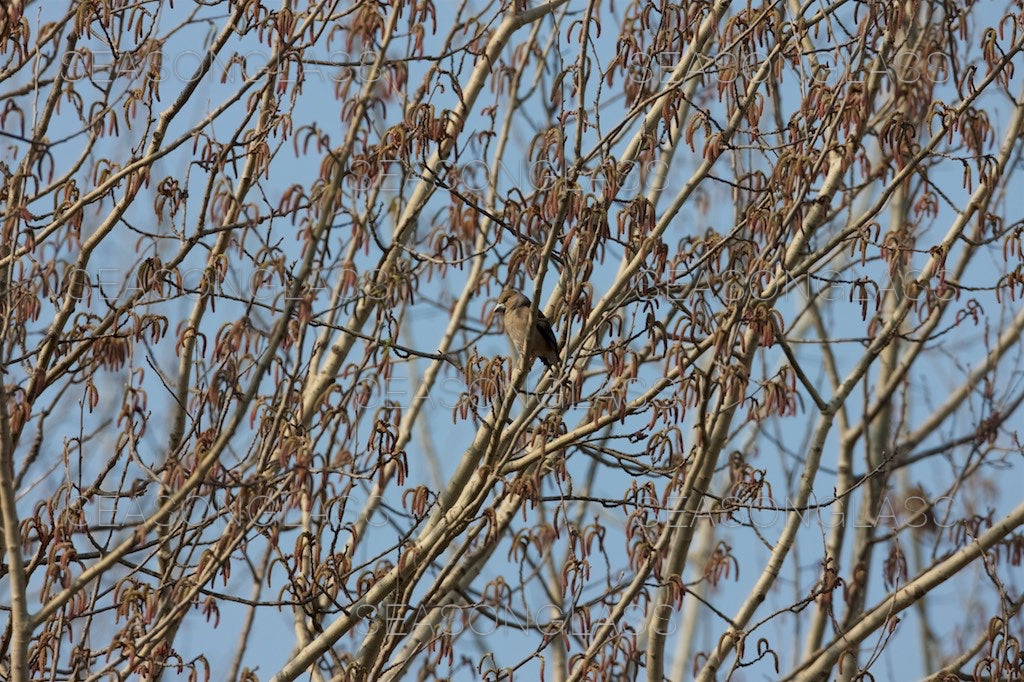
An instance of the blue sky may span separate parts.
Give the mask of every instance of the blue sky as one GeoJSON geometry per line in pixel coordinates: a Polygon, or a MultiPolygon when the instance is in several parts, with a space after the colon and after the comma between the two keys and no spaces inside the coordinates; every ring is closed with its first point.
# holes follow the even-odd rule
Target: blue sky
{"type": "MultiPolygon", "coordinates": [[[[1019,305],[1005,299],[998,303],[991,288],[1001,265],[998,248],[993,248],[974,261],[961,282],[978,290],[969,293],[979,301],[984,317],[980,323],[952,329],[927,351],[932,357],[912,373],[910,392],[912,399],[903,416],[912,425],[956,387],[1004,320],[1019,305]]],[[[153,255],[167,256],[177,250],[181,235],[196,229],[198,206],[193,202],[175,218],[156,219],[150,201],[136,201],[117,230],[117,238],[106,240],[91,260],[89,272],[108,294],[117,297],[133,286],[135,269],[142,260],[153,255]],[[140,232],[159,233],[157,254],[140,232]]],[[[410,469],[405,489],[423,483],[437,490],[445,483],[476,430],[466,419],[453,422],[452,413],[458,393],[462,388],[458,374],[451,370],[431,395],[432,403],[424,431],[412,441],[408,458],[410,469]],[[424,454],[426,439],[440,456],[435,467],[424,454]]],[[[149,362],[170,377],[176,366],[176,330],[144,351],[140,346],[122,371],[105,373],[97,383],[102,402],[94,413],[83,408],[47,428],[61,428],[67,440],[97,428],[101,435],[89,445],[98,453],[113,451],[117,431],[103,424],[104,417],[122,400],[123,388],[135,369],[147,369],[144,387],[149,397],[149,406],[158,416],[170,398],[149,367],[149,362]]],[[[795,418],[765,420],[756,435],[744,430],[736,435],[734,448],[742,445],[750,463],[768,470],[776,503],[785,503],[787,485],[799,471],[795,458],[805,446],[805,422],[813,404],[805,399],[802,409],[795,418]]],[[[431,353],[437,348],[447,314],[431,301],[448,301],[464,287],[467,269],[451,268],[444,275],[420,276],[415,303],[404,313],[402,342],[431,353]]],[[[711,596],[717,609],[731,614],[747,595],[781,526],[774,517],[762,521],[758,514],[759,538],[747,528],[725,528],[719,537],[731,546],[741,566],[737,575],[723,581],[711,596]]],[[[192,98],[188,108],[168,132],[167,139],[175,139],[232,96],[247,74],[253,74],[267,56],[267,48],[248,37],[235,37],[224,54],[235,52],[246,56],[245,67],[223,63],[223,82],[218,78],[206,78],[192,98]]],[[[335,67],[322,65],[317,71],[306,69],[306,82],[289,109],[296,132],[307,124],[327,133],[332,145],[338,145],[350,124],[336,103],[335,90],[338,78],[348,77],[335,67]]],[[[197,161],[207,137],[223,140],[244,123],[248,92],[202,131],[201,135],[160,160],[153,169],[151,191],[164,176],[174,177],[195,197],[201,197],[209,176],[197,161]]],[[[203,52],[205,42],[218,31],[224,17],[209,10],[198,10],[202,20],[179,29],[165,45],[160,87],[161,99],[154,114],[174,99],[203,52]]],[[[724,235],[737,222],[736,201],[728,182],[706,182],[692,200],[685,204],[664,239],[673,248],[679,248],[683,241],[712,227],[724,235]]],[[[496,190],[500,201],[532,183],[527,151],[551,98],[551,74],[547,74],[544,85],[526,93],[524,112],[511,131],[512,144],[496,190]]],[[[184,657],[201,653],[209,659],[215,680],[224,671],[232,653],[238,624],[245,610],[223,599],[219,602],[220,627],[210,628],[201,612],[191,614],[177,641],[184,657]]],[[[848,370],[859,356],[867,324],[861,317],[860,303],[850,300],[850,272],[878,278],[883,266],[876,260],[844,272],[844,281],[828,292],[837,303],[826,311],[826,325],[833,336],[851,339],[836,344],[840,372],[848,370]]],[[[826,530],[814,519],[801,530],[799,544],[760,613],[765,616],[803,596],[816,575],[826,530]]],[[[280,144],[267,176],[261,179],[253,195],[266,203],[262,211],[278,205],[290,184],[311,185],[319,174],[321,153],[295,154],[293,144],[302,145],[298,134],[293,139],[272,141],[280,144]]],[[[247,665],[257,668],[261,678],[278,668],[288,656],[293,639],[291,612],[261,608],[247,665]]],[[[985,577],[980,565],[937,590],[931,597],[934,628],[941,642],[955,641],[961,649],[960,637],[974,636],[956,631],[965,593],[985,577]]],[[[929,178],[943,189],[938,211],[920,238],[926,241],[945,231],[959,207],[965,205],[969,193],[961,187],[963,164],[952,155],[929,170],[929,178]]],[[[598,594],[606,585],[598,577],[608,570],[610,583],[628,576],[628,565],[623,554],[624,539],[621,531],[624,509],[590,509],[584,523],[594,514],[613,529],[607,538],[609,564],[594,560],[591,593],[598,594]]],[[[904,641],[884,650],[875,677],[884,672],[891,679],[910,679],[922,673],[918,651],[912,631],[917,614],[912,609],[903,614],[904,641]]],[[[398,511],[400,500],[396,494],[393,509],[382,509],[373,526],[372,537],[361,545],[356,558],[372,563],[379,552],[387,552],[409,529],[410,519],[398,511]]],[[[977,491],[975,499],[983,500],[986,506],[972,511],[983,514],[991,509],[997,518],[1019,500],[1019,487],[1024,481],[1010,452],[1004,469],[990,479],[992,488],[977,491]]],[[[251,254],[263,249],[293,265],[301,256],[297,228],[287,218],[271,221],[261,244],[253,239],[237,248],[251,254]]],[[[65,167],[78,155],[83,139],[72,105],[66,104],[47,134],[51,141],[66,139],[52,148],[58,170],[65,167]]],[[[92,152],[92,156],[124,160],[149,132],[145,112],[128,122],[120,115],[118,135],[105,138],[92,152]]],[[[482,637],[479,645],[493,649],[501,665],[513,664],[529,656],[536,642],[510,627],[482,637]]],[[[963,463],[964,450],[911,467],[907,476],[937,494],[963,463]]],[[[594,79],[589,82],[584,101],[599,103],[602,128],[584,132],[586,150],[622,115],[624,101],[594,79]]],[[[206,330],[212,339],[220,326],[248,315],[256,328],[268,329],[272,320],[260,309],[251,310],[229,296],[219,298],[206,330]]],[[[700,135],[695,154],[684,145],[678,151],[659,209],[663,209],[700,162],[700,135]]],[[[150,419],[139,445],[139,459],[150,465],[163,460],[169,428],[158,419],[150,419]]],[[[401,403],[410,399],[423,368],[422,362],[397,366],[388,389],[388,397],[401,403]]],[[[629,470],[600,468],[593,482],[593,494],[619,498],[633,481],[629,470]]],[[[95,471],[77,471],[74,466],[54,468],[25,500],[34,499],[40,490],[53,489],[66,477],[89,479],[106,460],[98,454],[83,458],[95,471]]],[[[615,54],[617,27],[609,19],[600,34],[591,36],[595,72],[604,70],[615,54]]],[[[109,517],[125,522],[134,514],[153,510],[156,498],[151,494],[135,502],[139,509],[127,508],[123,502],[116,510],[103,508],[101,501],[85,510],[99,520],[109,517]]],[[[782,95],[787,114],[792,112],[800,95],[812,81],[804,70],[787,67],[782,95]]],[[[621,246],[609,245],[605,262],[596,266],[591,281],[597,293],[611,284],[622,256],[621,246]]],[[[795,634],[800,615],[770,622],[757,631],[774,642],[799,641],[795,634]]],[[[728,115],[727,105],[718,100],[709,71],[708,85],[698,88],[696,99],[720,125],[728,115]]],[[[254,273],[243,258],[231,258],[225,287],[235,287],[239,294],[248,291],[254,273]]],[[[825,461],[816,486],[817,497],[824,500],[833,494],[832,471],[837,445],[835,433],[827,445],[825,461]]],[[[467,122],[467,130],[487,130],[492,124],[479,113],[491,106],[505,107],[507,99],[486,89],[477,104],[473,118],[467,122]]],[[[1008,100],[991,94],[979,106],[988,111],[999,143],[1008,115],[1008,100]]],[[[150,309],[168,316],[174,323],[186,317],[194,300],[190,295],[153,303],[150,309]]],[[[458,161],[465,171],[479,172],[488,161],[488,149],[470,144],[460,151],[458,161]]],[[[332,44],[321,43],[318,51],[307,51],[306,58],[361,61],[362,55],[342,49],[339,39],[332,44]]],[[[708,610],[699,619],[700,647],[708,648],[717,637],[724,625],[708,610]]],[[[482,355],[508,354],[509,348],[494,328],[476,342],[475,349],[482,355]]],[[[458,96],[453,82],[433,90],[427,100],[439,111],[454,106],[458,96]]],[[[779,305],[788,328],[804,304],[800,289],[782,296],[779,305]]],[[[380,201],[386,214],[411,185],[391,176],[380,201]]],[[[495,247],[493,263],[500,282],[509,277],[504,262],[515,243],[507,234],[495,247]]],[[[525,568],[510,561],[490,563],[478,583],[500,575],[513,579],[525,568]]],[[[545,613],[546,598],[534,587],[519,600],[521,611],[532,614],[545,613]]],[[[567,463],[574,480],[585,480],[594,465],[592,459],[577,451],[567,463]]],[[[994,376],[994,393],[998,396],[1021,389],[1019,371],[994,376]]],[[[439,190],[423,212],[423,228],[450,204],[449,195],[439,190]]],[[[996,205],[1007,224],[1021,219],[1021,208],[1012,196],[1002,196],[996,205]]],[[[444,60],[455,81],[466,78],[474,65],[463,55],[444,60]]],[[[181,267],[183,280],[195,282],[203,266],[206,250],[202,249],[181,267]]],[[[755,363],[770,376],[783,358],[780,350],[775,347],[759,355],[755,363]]],[[[773,672],[767,660],[743,670],[735,679],[772,679],[773,672]]],[[[247,595],[251,576],[244,569],[233,574],[224,590],[247,595]]],[[[820,356],[812,344],[799,346],[800,357],[812,371],[822,372],[820,356]]],[[[263,599],[274,599],[288,577],[277,568],[266,583],[263,599]]],[[[374,125],[379,132],[398,119],[399,108],[395,106],[374,113],[374,125]]],[[[179,2],[161,18],[161,26],[171,26],[196,6],[179,2]]],[[[330,245],[333,250],[343,250],[352,233],[340,218],[330,245]]],[[[49,4],[30,7],[26,15],[36,28],[56,6],[49,4]]],[[[654,366],[645,368],[631,394],[636,395],[665,369],[654,366]]],[[[563,41],[555,52],[564,65],[578,58],[578,47],[563,41]]],[[[745,160],[749,167],[770,170],[777,157],[750,154],[745,160]]],[[[438,32],[443,34],[453,21],[450,5],[438,4],[438,32]]],[[[481,295],[470,315],[478,315],[481,328],[494,301],[481,295]]],[[[428,63],[414,60],[408,63],[409,83],[420,83],[428,63]]],[[[233,456],[244,457],[252,433],[242,430],[233,456]]],[[[733,177],[727,159],[721,159],[712,174],[726,180],[733,177]]],[[[358,509],[368,490],[364,486],[353,491],[348,507],[358,509]]],[[[643,324],[643,310],[638,306],[627,310],[629,325],[643,324]]],[[[585,418],[585,406],[568,411],[565,420],[570,429],[576,420],[585,418]]],[[[612,446],[637,455],[643,452],[643,444],[615,442],[612,446]]],[[[3,159],[9,163],[18,156],[19,143],[8,140],[3,159]]],[[[378,254],[374,249],[369,255],[361,255],[355,266],[360,269],[372,266],[378,254]]],[[[93,48],[97,64],[103,64],[103,47],[95,38],[84,42],[93,48]]],[[[39,327],[28,330],[37,339],[53,311],[44,309],[39,327]]],[[[339,642],[339,649],[357,646],[363,632],[360,628],[355,636],[339,642]]],[[[974,15],[993,24],[999,8],[991,2],[991,10],[974,15]]],[[[884,594],[879,580],[874,582],[867,602],[872,603],[884,594]]],[[[633,612],[622,626],[642,628],[642,615],[633,612]]],[[[622,433],[648,421],[647,414],[625,422],[622,433]]],[[[937,91],[953,103],[956,90],[950,82],[937,91]]],[[[98,289],[88,304],[101,312],[106,308],[98,289]]],[[[517,671],[527,678],[539,668],[534,660],[517,671]]],[[[196,513],[205,514],[218,507],[216,498],[201,505],[196,513]]],[[[527,510],[525,525],[541,520],[541,510],[527,510]]],[[[438,37],[427,36],[424,53],[435,53],[438,37]]],[[[595,376],[588,381],[587,390],[596,390],[607,377],[595,376]]],[[[551,486],[544,493],[553,497],[572,492],[564,485],[560,490],[551,486]]],[[[793,661],[794,651],[779,650],[784,668],[793,661]]],[[[554,289],[555,271],[545,279],[545,296],[554,289]]],[[[647,188],[639,185],[624,189],[626,199],[647,188]]],[[[558,334],[572,336],[573,328],[557,322],[558,334]]],[[[88,234],[89,224],[103,214],[89,212],[83,234],[88,234]]],[[[280,544],[288,548],[295,540],[294,534],[285,533],[280,544]]],[[[342,485],[341,476],[325,476],[327,485],[342,485]]],[[[331,521],[342,540],[344,519],[331,521]]],[[[114,92],[122,92],[138,83],[114,84],[114,92]]],[[[474,679],[473,674],[462,668],[456,679],[474,679]]],[[[917,253],[914,262],[919,268],[929,254],[917,253]]],[[[1009,89],[1015,93],[1022,76],[1017,73],[1009,89]]],[[[680,427],[685,434],[694,417],[691,413],[680,427]]],[[[122,473],[129,479],[142,474],[132,468],[122,473]]],[[[552,547],[561,550],[567,541],[565,534],[552,547]]],[[[506,52],[507,56],[524,37],[518,35],[506,52]]],[[[620,140],[610,150],[613,155],[620,152],[624,145],[620,140]]],[[[659,314],[668,310],[668,301],[658,301],[659,314]]],[[[273,282],[267,288],[268,297],[280,291],[273,282]]],[[[59,253],[65,255],[74,251],[74,245],[66,245],[59,253]]],[[[79,184],[87,188],[89,180],[80,172],[79,184]]],[[[886,210],[878,218],[883,227],[888,223],[886,210]]],[[[560,87],[564,96],[569,97],[569,82],[560,87]]],[[[250,547],[258,548],[264,540],[257,536],[250,547]]],[[[575,136],[574,124],[569,122],[565,132],[575,136]]],[[[954,506],[956,514],[970,512],[958,504],[954,506]]],[[[320,313],[324,312],[328,291],[324,291],[320,313]]],[[[974,408],[983,412],[982,400],[975,399],[974,408]]],[[[400,40],[391,53],[401,54],[402,44],[400,40]]],[[[87,84],[80,91],[84,95],[96,86],[87,84]]],[[[935,434],[934,442],[941,442],[948,434],[935,434]]],[[[885,558],[881,551],[874,557],[877,565],[885,558]]],[[[208,531],[215,540],[217,532],[216,523],[208,531]]],[[[539,378],[539,365],[531,376],[531,382],[539,378]]],[[[665,481],[654,478],[656,487],[661,490],[665,481]]],[[[1019,173],[1019,157],[1010,172],[1019,173]]],[[[505,555],[509,547],[502,546],[496,556],[505,555]]],[[[818,57],[826,60],[832,53],[824,51],[818,57]]],[[[880,565],[872,566],[874,576],[880,571],[880,565]]],[[[583,8],[572,7],[572,12],[579,14],[583,8]]],[[[958,427],[970,429],[967,420],[958,427]]],[[[67,404],[73,406],[75,401],[69,396],[67,404]]],[[[123,104],[125,94],[116,97],[123,104]]],[[[465,652],[474,658],[479,652],[465,652]]],[[[813,286],[825,287],[819,280],[813,286]]]]}

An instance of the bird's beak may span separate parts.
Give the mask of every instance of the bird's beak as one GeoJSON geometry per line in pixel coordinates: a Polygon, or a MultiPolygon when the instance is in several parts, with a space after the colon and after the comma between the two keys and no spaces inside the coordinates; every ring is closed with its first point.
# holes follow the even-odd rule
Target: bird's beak
{"type": "Polygon", "coordinates": [[[505,309],[505,304],[501,303],[502,304],[499,304],[495,307],[494,312],[498,313],[499,312],[503,312],[505,309]]]}

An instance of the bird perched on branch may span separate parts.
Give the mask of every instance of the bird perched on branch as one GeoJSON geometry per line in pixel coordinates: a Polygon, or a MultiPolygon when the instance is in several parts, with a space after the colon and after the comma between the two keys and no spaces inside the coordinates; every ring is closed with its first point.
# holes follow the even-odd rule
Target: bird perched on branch
{"type": "Polygon", "coordinates": [[[515,289],[507,288],[499,295],[495,312],[503,312],[504,329],[518,353],[527,355],[527,370],[538,356],[548,369],[559,360],[559,344],[550,324],[542,311],[531,311],[531,300],[515,289]]]}

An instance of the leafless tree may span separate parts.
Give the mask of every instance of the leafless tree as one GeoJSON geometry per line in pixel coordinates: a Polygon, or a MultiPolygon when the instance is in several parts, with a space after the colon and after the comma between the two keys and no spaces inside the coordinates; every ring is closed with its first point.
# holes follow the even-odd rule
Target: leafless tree
{"type": "Polygon", "coordinates": [[[0,509],[3,525],[1,677],[10,681],[127,679],[318,680],[483,679],[628,680],[1021,679],[1022,454],[1024,235],[1022,185],[1024,4],[882,0],[732,2],[728,0],[352,0],[6,1],[0,9],[0,356],[0,509]],[[561,356],[549,369],[512,352],[494,305],[504,287],[520,288],[553,324],[561,356]]]}

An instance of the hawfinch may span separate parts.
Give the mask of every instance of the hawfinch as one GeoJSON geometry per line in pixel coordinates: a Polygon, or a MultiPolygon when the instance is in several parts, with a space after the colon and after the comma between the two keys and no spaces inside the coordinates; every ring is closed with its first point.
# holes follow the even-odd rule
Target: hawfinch
{"type": "Polygon", "coordinates": [[[535,316],[531,314],[531,301],[519,291],[512,289],[505,289],[498,298],[495,312],[503,312],[504,329],[517,353],[527,355],[527,370],[532,366],[535,357],[539,357],[548,369],[559,360],[558,342],[550,324],[542,311],[536,311],[535,316]]]}

